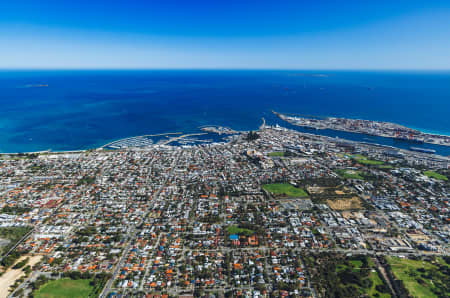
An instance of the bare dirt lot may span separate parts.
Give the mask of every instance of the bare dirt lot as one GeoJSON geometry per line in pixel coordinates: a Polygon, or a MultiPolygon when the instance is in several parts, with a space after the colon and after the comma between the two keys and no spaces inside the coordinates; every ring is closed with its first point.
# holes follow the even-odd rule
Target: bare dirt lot
{"type": "Polygon", "coordinates": [[[355,197],[343,199],[329,200],[327,200],[327,203],[331,209],[336,210],[344,210],[361,209],[362,206],[361,201],[358,197],[355,196],[355,197]]]}

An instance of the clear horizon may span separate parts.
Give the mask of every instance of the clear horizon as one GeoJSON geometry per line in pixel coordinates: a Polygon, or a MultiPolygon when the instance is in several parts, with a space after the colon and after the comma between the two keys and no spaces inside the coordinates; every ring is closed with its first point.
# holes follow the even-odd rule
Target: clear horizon
{"type": "Polygon", "coordinates": [[[328,72],[326,71],[335,72],[412,72],[418,72],[445,73],[450,72],[450,68],[448,69],[391,69],[385,68],[375,69],[355,68],[351,69],[331,68],[316,69],[280,68],[0,68],[0,72],[17,71],[27,71],[31,72],[38,71],[105,71],[293,71],[316,72],[328,72]]]}
{"type": "Polygon", "coordinates": [[[450,3],[446,1],[382,1],[367,4],[360,1],[348,1],[338,4],[333,1],[316,2],[287,0],[280,4],[273,1],[229,1],[225,2],[195,1],[130,1],[123,3],[100,0],[94,3],[90,1],[37,1],[25,0],[0,4],[0,43],[5,46],[0,47],[0,69],[64,70],[87,69],[112,70],[182,69],[233,70],[426,70],[450,70],[450,3]]]}

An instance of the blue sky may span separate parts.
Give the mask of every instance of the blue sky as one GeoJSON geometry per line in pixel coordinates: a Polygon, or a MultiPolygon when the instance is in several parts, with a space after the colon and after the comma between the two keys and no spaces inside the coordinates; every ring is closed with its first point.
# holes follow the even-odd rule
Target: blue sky
{"type": "Polygon", "coordinates": [[[36,68],[40,69],[79,68],[190,68],[297,69],[450,69],[450,1],[415,0],[373,1],[364,0],[328,1],[323,0],[229,1],[183,1],[163,0],[159,1],[113,0],[68,1],[30,0],[12,1],[0,0],[0,68],[36,68]]]}

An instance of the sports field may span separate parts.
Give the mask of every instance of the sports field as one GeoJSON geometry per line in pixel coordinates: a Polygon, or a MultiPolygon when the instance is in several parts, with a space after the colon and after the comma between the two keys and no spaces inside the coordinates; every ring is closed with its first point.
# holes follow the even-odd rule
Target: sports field
{"type": "Polygon", "coordinates": [[[285,153],[283,152],[270,152],[268,155],[272,157],[281,157],[285,155],[285,153]]]}
{"type": "Polygon", "coordinates": [[[308,196],[306,192],[303,189],[294,187],[293,185],[286,183],[277,183],[273,184],[269,184],[263,185],[263,189],[275,195],[280,195],[290,197],[306,197],[308,196]]]}
{"type": "Polygon", "coordinates": [[[93,287],[89,284],[91,280],[87,279],[79,279],[75,280],[64,278],[65,279],[54,280],[47,283],[34,293],[34,297],[39,298],[58,298],[56,297],[65,298],[80,298],[89,297],[89,294],[93,291],[93,287]]]}
{"type": "Polygon", "coordinates": [[[447,181],[448,179],[449,178],[445,176],[440,174],[433,171],[425,171],[424,174],[425,175],[432,178],[436,178],[435,179],[447,181]]]}

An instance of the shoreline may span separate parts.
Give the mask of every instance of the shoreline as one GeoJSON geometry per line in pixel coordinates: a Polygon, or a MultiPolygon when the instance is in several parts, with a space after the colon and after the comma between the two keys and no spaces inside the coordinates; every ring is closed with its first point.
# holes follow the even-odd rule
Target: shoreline
{"type": "MultiPolygon", "coordinates": [[[[275,115],[280,114],[287,116],[301,117],[303,118],[314,117],[320,119],[332,118],[339,119],[345,119],[357,121],[367,121],[383,123],[389,124],[393,124],[414,130],[415,130],[423,134],[433,135],[443,137],[450,137],[450,131],[447,132],[427,129],[414,126],[410,126],[405,124],[383,120],[371,120],[358,117],[353,118],[353,117],[332,116],[318,115],[302,115],[298,113],[290,113],[276,112],[272,110],[275,115]]],[[[359,131],[354,133],[360,133],[359,131]]],[[[353,132],[352,130],[348,132],[353,132]]]]}
{"type": "MultiPolygon", "coordinates": [[[[15,156],[36,154],[39,155],[62,154],[74,154],[97,150],[114,151],[126,150],[129,148],[148,148],[152,146],[162,145],[171,146],[181,146],[169,144],[185,137],[200,135],[205,134],[204,127],[222,127],[215,125],[203,125],[198,128],[199,132],[192,132],[188,133],[180,132],[173,132],[141,135],[116,139],[105,144],[99,146],[82,149],[72,150],[62,150],[54,151],[51,149],[35,151],[13,152],[0,152],[0,157],[7,155],[15,156]],[[110,145],[123,140],[142,137],[157,137],[159,136],[167,136],[168,138],[162,143],[155,143],[151,145],[141,146],[132,146],[120,148],[106,148],[110,145]]],[[[401,146],[383,144],[374,140],[371,143],[364,140],[355,140],[351,138],[336,136],[330,136],[326,134],[320,133],[320,131],[326,131],[343,132],[363,136],[371,136],[389,139],[395,141],[397,139],[387,134],[370,134],[362,132],[347,130],[342,128],[336,127],[331,128],[325,127],[304,126],[293,123],[285,117],[302,117],[301,115],[288,113],[279,113],[272,110],[272,115],[290,125],[303,129],[314,130],[314,132],[297,131],[303,134],[336,138],[347,141],[378,146],[389,147],[398,150],[414,151],[409,148],[405,148],[401,146]]],[[[444,148],[449,148],[450,144],[443,144],[428,142],[423,142],[424,145],[440,146],[444,148]]],[[[358,121],[372,121],[372,120],[330,117],[320,116],[324,119],[329,118],[346,119],[358,121]]],[[[444,152],[435,152],[435,156],[441,156],[446,157],[450,156],[444,152]]],[[[389,124],[397,125],[403,127],[403,125],[389,122],[379,121],[374,121],[389,124]]],[[[244,133],[248,130],[238,131],[240,130],[232,130],[238,134],[244,133]]],[[[450,138],[450,136],[445,135],[429,134],[436,136],[441,136],[450,138]]],[[[221,135],[220,133],[211,131],[210,133],[221,135]]],[[[414,146],[414,142],[411,142],[409,147],[414,146]]],[[[417,129],[404,126],[407,129],[417,129]]],[[[256,130],[264,129],[264,125],[263,126],[256,130]]],[[[215,143],[220,142],[216,140],[210,143],[215,143]]],[[[420,131],[420,133],[427,134],[426,132],[420,131]]]]}
{"type": "Polygon", "coordinates": [[[312,118],[313,116],[303,116],[299,114],[286,113],[280,113],[272,110],[273,114],[283,121],[295,126],[318,130],[326,130],[339,131],[379,137],[389,138],[390,139],[411,142],[411,144],[418,143],[449,147],[450,147],[450,136],[441,134],[430,133],[393,122],[379,121],[363,119],[317,116],[317,119],[312,118]],[[335,124],[334,122],[330,123],[330,122],[335,120],[345,122],[364,122],[367,124],[382,126],[377,128],[369,127],[350,129],[353,125],[357,125],[357,123],[345,123],[335,124]],[[393,135],[393,131],[398,132],[393,135]],[[312,120],[316,122],[311,123],[312,120]],[[305,123],[298,123],[300,122],[307,122],[305,123]]]}
{"type": "MultiPolygon", "coordinates": [[[[4,153],[0,152],[0,157],[7,155],[11,155],[15,156],[36,154],[39,155],[64,154],[70,154],[85,153],[89,151],[117,151],[126,150],[130,148],[140,148],[138,147],[134,147],[115,149],[109,149],[105,148],[109,144],[116,142],[117,140],[104,145],[99,147],[95,147],[86,149],[75,150],[57,151],[52,151],[51,149],[40,151],[24,152],[20,152],[4,153]]],[[[367,145],[371,146],[389,148],[395,150],[412,152],[417,153],[416,151],[395,146],[369,142],[352,140],[351,139],[341,138],[337,136],[335,137],[314,133],[295,131],[298,133],[307,135],[311,137],[323,137],[333,139],[337,142],[339,140],[354,143],[358,143],[362,145],[367,145]]],[[[180,136],[174,137],[165,141],[164,144],[155,144],[151,146],[168,146],[177,147],[180,145],[169,145],[173,142],[186,137],[206,134],[204,133],[191,133],[183,134],[181,131],[176,133],[166,133],[151,135],[141,135],[144,136],[153,136],[176,135],[182,135],[180,136]]],[[[449,156],[435,152],[433,155],[441,157],[448,158],[449,156]]],[[[363,133],[353,132],[349,132],[357,134],[364,135],[363,133]]],[[[432,145],[447,147],[449,146],[433,144],[432,145]]],[[[237,131],[240,134],[248,131],[237,131]]],[[[287,123],[291,125],[297,126],[288,122],[287,123]]],[[[119,139],[119,140],[129,139],[128,138],[119,139]]],[[[210,144],[219,143],[217,142],[213,142],[210,144]]],[[[261,131],[259,129],[255,131],[261,131]]],[[[341,130],[335,130],[338,131],[343,131],[341,130]]],[[[289,130],[289,128],[285,128],[289,130]]]]}

